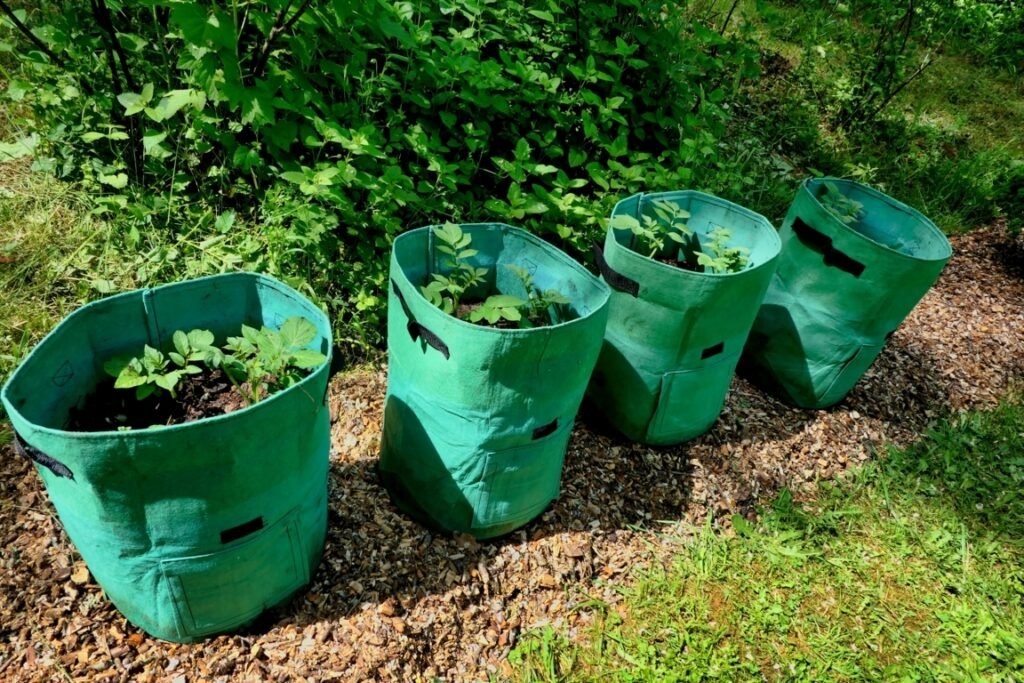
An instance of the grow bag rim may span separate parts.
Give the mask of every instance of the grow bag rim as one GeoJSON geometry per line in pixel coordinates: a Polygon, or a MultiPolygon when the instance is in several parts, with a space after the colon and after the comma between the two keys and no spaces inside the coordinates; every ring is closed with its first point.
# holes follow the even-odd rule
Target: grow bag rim
{"type": "MultiPolygon", "coordinates": [[[[89,441],[114,437],[129,442],[143,436],[148,437],[156,433],[203,428],[208,425],[225,423],[232,420],[248,418],[289,392],[297,390],[310,383],[322,372],[329,369],[333,354],[333,333],[329,319],[325,313],[297,290],[269,275],[247,271],[240,271],[206,276],[123,292],[90,302],[78,308],[67,316],[35,345],[32,350],[21,362],[0,390],[0,400],[9,415],[31,425],[33,432],[75,440],[89,441]],[[327,358],[322,364],[297,383],[254,404],[225,414],[203,418],[189,422],[159,427],[155,430],[145,429],[90,431],[74,431],[39,425],[26,418],[14,405],[9,396],[9,389],[33,355],[55,334],[58,328],[91,307],[98,307],[111,301],[165,288],[180,286],[190,288],[216,280],[239,279],[246,278],[261,282],[280,293],[295,296],[313,305],[326,325],[327,358]]],[[[315,398],[316,403],[322,402],[322,398],[315,398]]]]}
{"type": "Polygon", "coordinates": [[[611,241],[625,252],[624,258],[635,258],[646,265],[653,264],[657,267],[680,277],[699,279],[708,278],[715,279],[742,276],[756,271],[775,262],[781,252],[782,245],[778,230],[765,216],[743,206],[709,193],[689,189],[648,193],[640,192],[622,199],[613,207],[612,216],[614,217],[621,204],[636,198],[638,206],[644,197],[693,196],[704,202],[737,211],[765,227],[770,235],[769,239],[774,247],[774,253],[760,263],[737,272],[725,273],[715,273],[691,271],[661,262],[620,243],[614,236],[615,229],[609,223],[607,235],[611,236],[611,241]]]}
{"type": "MultiPolygon", "coordinates": [[[[429,306],[431,316],[438,317],[446,323],[465,327],[474,331],[509,336],[524,336],[548,331],[565,329],[590,318],[601,311],[608,303],[612,292],[605,282],[593,274],[562,250],[526,230],[505,223],[491,222],[477,222],[475,223],[459,223],[460,228],[473,227],[498,228],[509,232],[534,244],[540,248],[554,253],[560,261],[569,266],[598,286],[602,300],[588,313],[560,323],[525,329],[506,329],[474,324],[447,313],[428,301],[422,294],[417,286],[410,281],[393,248],[400,284],[412,289],[415,295],[429,306]]],[[[395,245],[408,236],[442,226],[439,224],[432,224],[409,230],[396,237],[393,244],[395,245]]]]}
{"type": "Polygon", "coordinates": [[[829,176],[817,177],[804,178],[797,192],[806,192],[832,225],[872,245],[880,248],[891,254],[913,261],[927,263],[946,261],[952,256],[952,247],[947,236],[942,232],[934,222],[918,210],[891,196],[875,188],[857,181],[829,176]],[[810,184],[816,182],[830,182],[848,186],[854,186],[859,190],[902,212],[910,215],[929,231],[939,238],[944,247],[941,255],[931,258],[902,251],[872,239],[864,234],[841,221],[825,207],[810,189],[810,184]]]}

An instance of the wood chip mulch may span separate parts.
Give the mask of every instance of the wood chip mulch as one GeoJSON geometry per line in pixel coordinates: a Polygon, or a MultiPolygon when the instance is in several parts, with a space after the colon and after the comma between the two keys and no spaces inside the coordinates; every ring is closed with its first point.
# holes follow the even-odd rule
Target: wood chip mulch
{"type": "Polygon", "coordinates": [[[665,560],[679,549],[666,530],[682,533],[708,520],[727,530],[733,514],[753,516],[756,506],[784,487],[807,493],[815,482],[867,461],[884,442],[903,444],[920,437],[931,421],[955,411],[991,406],[1024,376],[1024,278],[1021,253],[997,225],[953,239],[955,254],[939,282],[907,320],[848,399],[833,410],[814,412],[790,408],[737,378],[723,414],[711,433],[682,446],[658,449],[635,445],[605,431],[593,416],[584,413],[570,443],[561,496],[541,518],[505,539],[483,543],[431,533],[398,513],[379,484],[375,468],[386,376],[384,368],[365,368],[334,378],[331,405],[334,420],[329,528],[325,557],[308,591],[240,635],[222,636],[196,646],[160,643],[127,623],[105,599],[64,533],[35,472],[8,448],[0,462],[0,680],[127,681],[376,680],[485,680],[508,674],[506,656],[524,631],[549,624],[572,636],[588,621],[588,610],[575,609],[591,595],[615,602],[615,585],[628,581],[632,567],[665,560]]]}

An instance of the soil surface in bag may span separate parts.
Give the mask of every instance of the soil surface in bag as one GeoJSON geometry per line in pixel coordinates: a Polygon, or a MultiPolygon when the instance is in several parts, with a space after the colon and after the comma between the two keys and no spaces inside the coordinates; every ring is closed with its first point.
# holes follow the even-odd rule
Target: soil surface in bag
{"type": "Polygon", "coordinates": [[[141,400],[136,399],[134,390],[115,389],[113,379],[101,383],[94,392],[87,397],[83,408],[71,410],[68,431],[113,431],[121,428],[144,429],[154,426],[169,426],[224,414],[246,407],[248,403],[220,369],[183,377],[176,387],[177,398],[164,391],[141,400]]]}

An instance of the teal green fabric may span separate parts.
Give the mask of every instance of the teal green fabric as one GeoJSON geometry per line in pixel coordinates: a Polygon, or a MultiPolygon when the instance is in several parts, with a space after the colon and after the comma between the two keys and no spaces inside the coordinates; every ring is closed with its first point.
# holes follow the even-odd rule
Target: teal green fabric
{"type": "Polygon", "coordinates": [[[775,229],[766,218],[726,200],[694,191],[634,195],[618,203],[612,216],[627,215],[638,219],[653,214],[653,202],[669,201],[692,214],[686,223],[701,239],[718,225],[732,230],[731,244],[750,248],[750,265],[741,272],[721,274],[688,271],[654,260],[632,249],[635,237],[631,231],[609,228],[602,253],[609,268],[639,285],[635,296],[628,291],[613,290],[603,349],[587,396],[615,428],[634,441],[661,445],[686,441],[708,430],[721,412],[740,353],[775,268],[780,242],[775,229]]]}
{"type": "Polygon", "coordinates": [[[843,400],[881,351],[886,341],[935,282],[952,253],[948,240],[932,222],[915,210],[867,186],[844,180],[826,178],[803,181],[780,232],[783,244],[779,266],[753,328],[744,356],[744,368],[756,382],[789,402],[804,408],[825,408],[843,400]],[[863,205],[863,217],[848,226],[831,214],[817,199],[827,183],[833,183],[840,192],[863,205]]]}
{"type": "Polygon", "coordinates": [[[500,224],[463,225],[479,254],[471,259],[475,266],[490,269],[485,291],[526,297],[521,282],[505,265],[513,264],[529,269],[539,290],[557,289],[569,298],[576,317],[558,324],[530,329],[497,329],[468,323],[446,314],[426,300],[419,291],[433,273],[444,272],[431,228],[412,229],[394,241],[390,268],[391,282],[388,316],[388,384],[379,471],[396,505],[428,526],[487,538],[507,534],[540,514],[559,493],[562,466],[572,426],[599,351],[607,314],[608,289],[584,268],[557,249],[523,230],[500,224]],[[440,343],[432,347],[423,335],[434,335],[440,343]]]}
{"type": "Polygon", "coordinates": [[[69,410],[80,405],[104,375],[102,364],[113,355],[137,352],[144,344],[167,349],[175,329],[209,328],[221,343],[228,334],[237,334],[242,323],[279,328],[286,318],[299,314],[315,324],[319,336],[310,347],[331,355],[331,328],[324,313],[288,286],[263,275],[241,273],[216,276],[112,296],[74,311],[33,350],[2,389],[2,402],[16,431],[27,444],[67,466],[74,478],[59,476],[46,467],[37,467],[66,531],[109,598],[130,621],[158,638],[184,643],[239,627],[304,586],[320,559],[326,530],[329,415],[324,403],[330,363],[325,363],[297,384],[254,405],[229,414],[169,427],[115,432],[66,432],[69,410]]]}

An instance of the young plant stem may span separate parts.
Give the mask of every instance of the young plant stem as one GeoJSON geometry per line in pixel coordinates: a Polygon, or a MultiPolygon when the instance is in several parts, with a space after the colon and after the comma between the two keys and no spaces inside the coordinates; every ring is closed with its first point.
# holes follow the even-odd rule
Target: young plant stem
{"type": "MultiPolygon", "coordinates": [[[[0,0],[0,9],[23,35],[31,42],[42,52],[48,56],[53,63],[66,71],[70,71],[62,58],[55,53],[24,24],[4,0],[0,0]]],[[[85,81],[80,81],[79,85],[84,93],[89,96],[92,96],[94,92],[92,87],[85,81]]]]}

